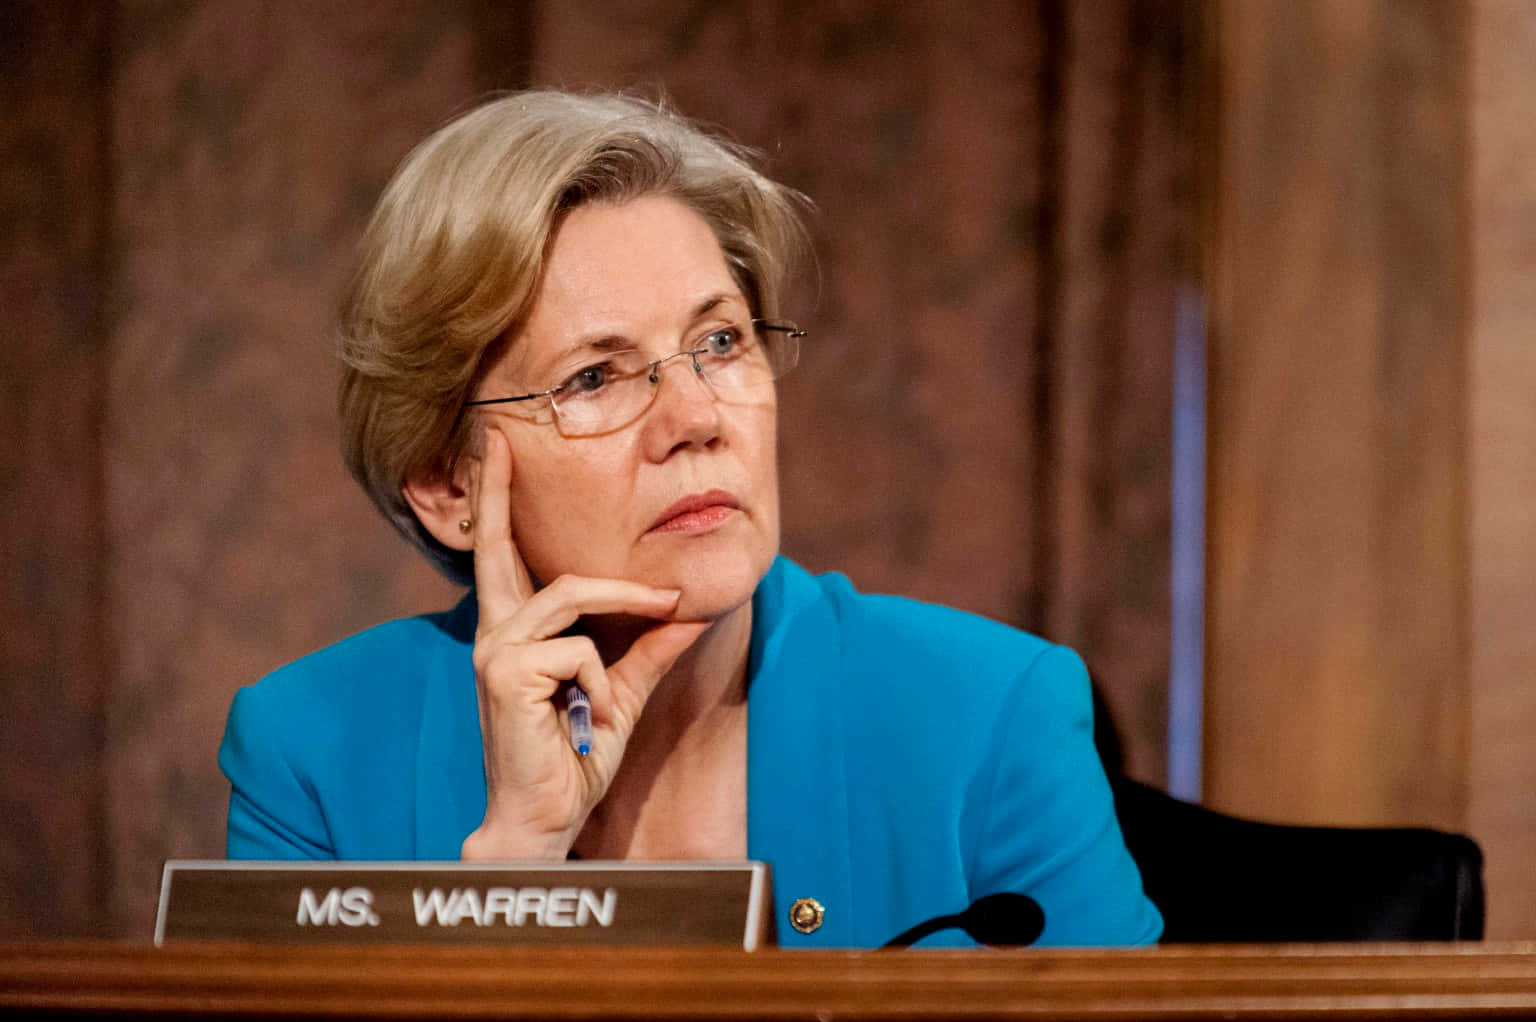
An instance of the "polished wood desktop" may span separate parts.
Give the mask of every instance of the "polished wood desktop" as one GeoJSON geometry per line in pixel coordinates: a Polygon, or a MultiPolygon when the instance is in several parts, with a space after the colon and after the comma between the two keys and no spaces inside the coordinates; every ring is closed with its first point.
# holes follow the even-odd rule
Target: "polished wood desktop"
{"type": "Polygon", "coordinates": [[[1536,944],[1250,946],[1166,948],[1133,951],[793,952],[651,948],[532,950],[480,947],[308,947],[274,944],[144,944],[105,942],[0,943],[0,1012],[47,1012],[58,1017],[314,1018],[571,1019],[1216,1019],[1536,1018],[1536,944]]]}

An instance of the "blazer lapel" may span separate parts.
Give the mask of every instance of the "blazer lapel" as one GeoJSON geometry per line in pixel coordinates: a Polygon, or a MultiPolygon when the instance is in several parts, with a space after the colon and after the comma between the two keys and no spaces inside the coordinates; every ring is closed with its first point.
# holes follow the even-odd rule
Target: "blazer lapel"
{"type": "Polygon", "coordinates": [[[760,586],[754,601],[754,621],[748,696],[748,848],[751,859],[767,861],[772,868],[777,933],[781,947],[845,947],[854,945],[854,916],[841,685],[842,651],[835,611],[810,575],[781,558],[760,586]],[[790,923],[790,912],[798,899],[813,898],[825,910],[821,925],[810,934],[798,932],[790,923]]]}

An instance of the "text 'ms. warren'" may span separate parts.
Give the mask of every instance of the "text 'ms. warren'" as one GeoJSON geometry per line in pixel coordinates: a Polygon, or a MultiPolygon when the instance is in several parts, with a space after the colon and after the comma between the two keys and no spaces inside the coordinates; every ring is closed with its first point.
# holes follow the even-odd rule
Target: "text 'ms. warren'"
{"type": "MultiPolygon", "coordinates": [[[[419,927],[459,926],[468,922],[478,926],[607,927],[614,923],[619,897],[614,888],[524,886],[519,888],[505,887],[412,889],[412,900],[415,924],[419,927]]],[[[322,894],[312,887],[303,887],[298,898],[296,923],[301,926],[376,926],[380,924],[372,890],[359,886],[333,887],[322,894]]]]}

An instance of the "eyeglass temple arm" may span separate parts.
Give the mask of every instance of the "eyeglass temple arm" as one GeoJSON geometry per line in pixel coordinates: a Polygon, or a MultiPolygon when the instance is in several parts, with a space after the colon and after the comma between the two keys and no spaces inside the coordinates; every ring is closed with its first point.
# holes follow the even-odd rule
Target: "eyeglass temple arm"
{"type": "Polygon", "coordinates": [[[465,407],[509,403],[530,400],[540,397],[547,396],[550,392],[537,393],[491,399],[482,399],[463,402],[465,407]]]}
{"type": "Polygon", "coordinates": [[[793,338],[800,338],[806,336],[806,331],[794,325],[758,319],[753,321],[757,329],[784,333],[793,338]]]}

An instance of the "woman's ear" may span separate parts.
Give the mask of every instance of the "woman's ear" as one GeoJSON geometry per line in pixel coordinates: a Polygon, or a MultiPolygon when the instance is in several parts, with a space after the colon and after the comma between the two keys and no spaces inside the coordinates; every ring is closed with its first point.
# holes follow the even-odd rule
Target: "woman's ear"
{"type": "Polygon", "coordinates": [[[468,459],[463,459],[454,470],[452,477],[439,475],[408,480],[402,488],[402,493],[420,522],[436,540],[451,550],[473,551],[473,512],[468,459]]]}

